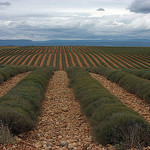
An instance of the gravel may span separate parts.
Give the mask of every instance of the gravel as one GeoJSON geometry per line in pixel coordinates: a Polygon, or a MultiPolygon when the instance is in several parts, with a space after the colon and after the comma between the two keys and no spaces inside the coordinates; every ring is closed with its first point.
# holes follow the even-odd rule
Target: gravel
{"type": "Polygon", "coordinates": [[[105,149],[116,150],[109,144],[108,147],[104,147],[96,143],[92,135],[92,131],[88,122],[87,118],[82,114],[78,100],[75,99],[74,93],[72,89],[68,88],[69,80],[65,71],[56,71],[55,74],[50,81],[47,90],[45,98],[42,103],[42,113],[40,117],[39,116],[39,121],[35,130],[21,135],[19,136],[21,141],[15,144],[11,145],[4,145],[0,146],[0,149],[4,149],[13,148],[13,150],[24,150],[28,149],[35,150],[39,149],[39,150],[43,149],[50,150],[88,150],[107,150],[105,149]]]}
{"type": "MultiPolygon", "coordinates": [[[[128,92],[121,87],[115,83],[112,83],[112,82],[108,80],[104,77],[98,74],[90,73],[92,77],[100,82],[110,93],[114,95],[123,103],[128,107],[139,113],[141,115],[150,123],[150,104],[149,104],[145,101],[136,97],[136,96],[128,92]]],[[[143,148],[143,150],[150,150],[150,146],[146,148],[143,148]]]]}
{"type": "Polygon", "coordinates": [[[18,81],[20,81],[29,73],[21,73],[23,74],[19,74],[14,77],[12,77],[8,80],[4,82],[1,84],[0,85],[0,97],[4,96],[6,93],[18,83],[20,82],[18,81]]]}
{"type": "Polygon", "coordinates": [[[101,76],[97,74],[91,73],[91,76],[97,80],[111,93],[120,99],[120,101],[126,105],[128,107],[132,109],[140,114],[150,123],[150,104],[149,104],[145,101],[141,99],[140,99],[133,94],[130,93],[125,90],[121,87],[115,83],[113,83],[105,78],[106,77],[101,76]]]}

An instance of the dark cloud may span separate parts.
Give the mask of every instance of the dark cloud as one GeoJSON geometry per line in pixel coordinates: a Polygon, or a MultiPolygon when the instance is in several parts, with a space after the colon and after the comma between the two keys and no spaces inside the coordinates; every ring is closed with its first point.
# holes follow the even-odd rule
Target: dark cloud
{"type": "Polygon", "coordinates": [[[98,8],[100,9],[97,9],[97,11],[106,11],[102,8],[98,8]]]}
{"type": "Polygon", "coordinates": [[[9,2],[0,2],[0,6],[10,6],[12,4],[9,2]]]}
{"type": "Polygon", "coordinates": [[[18,0],[0,0],[0,39],[11,39],[15,38],[22,39],[42,40],[57,39],[101,39],[106,38],[110,39],[118,37],[125,38],[131,37],[135,38],[139,37],[148,38],[150,39],[150,18],[149,14],[137,14],[127,12],[130,10],[124,10],[128,5],[133,12],[133,8],[139,10],[139,7],[142,7],[141,3],[143,2],[143,5],[146,7],[145,0],[139,0],[141,1],[133,0],[108,0],[106,1],[110,3],[105,4],[106,0],[98,0],[93,0],[92,3],[97,1],[94,7],[90,5],[92,1],[88,0],[82,0],[88,2],[88,6],[85,6],[81,9],[74,9],[80,2],[79,0],[75,1],[71,0],[62,0],[62,4],[61,8],[56,6],[59,0],[36,0],[37,2],[35,5],[35,0],[20,1],[18,0]],[[66,6],[64,2],[69,2],[72,1],[77,5],[70,7],[66,6]],[[55,1],[55,4],[50,4],[55,1]],[[9,1],[11,6],[6,6],[10,4],[9,1]],[[93,8],[95,9],[93,12],[93,8]]]}
{"type": "Polygon", "coordinates": [[[145,14],[150,13],[150,0],[135,0],[131,3],[131,7],[130,5],[129,9],[131,12],[140,13],[144,13],[145,14]]]}

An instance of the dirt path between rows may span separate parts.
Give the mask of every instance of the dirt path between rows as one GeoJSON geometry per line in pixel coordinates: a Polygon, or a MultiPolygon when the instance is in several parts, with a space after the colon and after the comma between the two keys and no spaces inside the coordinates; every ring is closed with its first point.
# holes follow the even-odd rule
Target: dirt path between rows
{"type": "Polygon", "coordinates": [[[12,77],[8,80],[1,84],[0,85],[0,97],[4,96],[8,91],[12,88],[20,81],[29,73],[22,73],[24,74],[19,74],[14,77],[12,77]]]}
{"type": "MultiPolygon", "coordinates": [[[[19,58],[18,63],[17,61],[15,65],[18,65],[22,60],[25,56],[22,55],[20,59],[19,58]]],[[[8,61],[7,60],[7,62],[8,62],[8,61]]]]}
{"type": "Polygon", "coordinates": [[[76,66],[74,59],[71,53],[69,51],[69,53],[73,67],[76,66]]]}
{"type": "Polygon", "coordinates": [[[89,55],[91,55],[99,65],[101,65],[99,61],[93,54],[89,53],[89,55]]]}
{"type": "Polygon", "coordinates": [[[20,65],[24,65],[25,63],[31,55],[28,55],[25,59],[20,65]]]}
{"type": "Polygon", "coordinates": [[[78,55],[74,52],[73,52],[79,65],[81,68],[85,68],[84,67],[78,55]]]}
{"type": "Polygon", "coordinates": [[[82,53],[78,52],[77,52],[81,57],[88,68],[89,67],[90,67],[89,63],[88,63],[82,53]]]}
{"type": "Polygon", "coordinates": [[[27,65],[30,65],[34,59],[36,55],[35,56],[34,54],[30,60],[27,65]]]}
{"type": "MultiPolygon", "coordinates": [[[[85,116],[81,112],[79,103],[75,98],[74,93],[72,89],[68,88],[69,80],[65,71],[57,71],[49,83],[46,94],[46,98],[43,102],[42,106],[43,110],[42,114],[39,118],[39,121],[35,130],[19,136],[19,143],[15,145],[11,146],[12,147],[17,150],[72,150],[103,150],[107,149],[100,145],[97,145],[93,140],[91,129],[85,116]]],[[[10,146],[6,146],[7,149],[10,146]]]]}
{"type": "Polygon", "coordinates": [[[47,53],[43,56],[43,57],[40,64],[40,67],[42,67],[44,63],[47,53]]]}
{"type": "Polygon", "coordinates": [[[126,54],[125,57],[121,53],[120,55],[116,55],[121,58],[120,59],[124,59],[125,60],[125,62],[130,62],[132,64],[132,67],[137,68],[138,67],[140,68],[140,66],[132,61],[131,60],[126,54]],[[133,65],[135,65],[134,67],[133,65]],[[137,66],[135,67],[135,66],[137,66]]]}
{"type": "Polygon", "coordinates": [[[69,66],[67,55],[65,51],[64,52],[66,65],[67,69],[69,66]]]}
{"type": "MultiPolygon", "coordinates": [[[[122,67],[127,68],[127,67],[120,62],[110,55],[108,54],[104,54],[108,57],[109,57],[116,62],[122,66],[122,67]]],[[[121,67],[117,65],[119,69],[121,67]]],[[[111,60],[111,62],[112,62],[112,61],[111,60]]]]}
{"type": "MultiPolygon", "coordinates": [[[[136,65],[140,65],[139,64],[143,66],[148,67],[148,66],[139,61],[138,61],[135,59],[131,57],[129,56],[131,55],[126,55],[130,60],[137,61],[138,64],[136,65]]],[[[133,57],[135,57],[134,55],[133,57]]],[[[136,64],[136,63],[135,62],[135,64],[136,64]]]]}
{"type": "Polygon", "coordinates": [[[98,75],[99,74],[90,73],[93,78],[97,80],[112,94],[119,98],[121,102],[125,104],[128,108],[129,107],[140,114],[141,115],[150,123],[150,104],[149,104],[143,100],[136,97],[135,95],[131,94],[115,83],[113,83],[105,78],[105,77],[98,75]]]}
{"type": "Polygon", "coordinates": [[[86,51],[85,54],[93,65],[94,67],[98,67],[97,66],[89,56],[91,54],[86,54],[86,51]]]}
{"type": "MultiPolygon", "coordinates": [[[[112,54],[111,54],[116,61],[116,58],[119,59],[118,63],[119,61],[122,65],[122,61],[123,62],[127,65],[133,68],[135,68],[135,67],[131,65],[126,61],[122,60],[119,56],[112,54]]],[[[129,68],[128,66],[127,68],[129,68]]]]}
{"type": "Polygon", "coordinates": [[[41,54],[37,57],[36,61],[35,61],[33,66],[36,66],[41,56],[41,54]]]}
{"type": "Polygon", "coordinates": [[[9,56],[6,58],[11,57],[3,64],[10,64],[16,56],[12,56],[12,57],[9,56]]]}
{"type": "Polygon", "coordinates": [[[118,68],[121,68],[119,66],[112,61],[107,57],[101,53],[100,55],[102,56],[109,62],[113,65],[118,68]]]}
{"type": "Polygon", "coordinates": [[[55,54],[54,55],[53,63],[53,67],[56,67],[56,57],[58,49],[57,47],[55,54]]]}
{"type": "Polygon", "coordinates": [[[99,54],[99,55],[95,53],[95,55],[97,55],[101,61],[109,67],[112,68],[100,55],[102,54],[99,54]]]}
{"type": "Polygon", "coordinates": [[[51,53],[49,53],[48,59],[46,65],[47,66],[51,65],[50,64],[51,57],[51,53]]]}
{"type": "MultiPolygon", "coordinates": [[[[16,58],[9,64],[12,64],[21,56],[16,56],[16,58]]],[[[7,60],[6,64],[8,62],[7,60]]]]}
{"type": "MultiPolygon", "coordinates": [[[[62,48],[60,46],[59,57],[59,70],[63,70],[62,57],[62,53],[61,55],[62,48]]],[[[64,55],[64,54],[63,53],[63,55],[64,55]]]]}

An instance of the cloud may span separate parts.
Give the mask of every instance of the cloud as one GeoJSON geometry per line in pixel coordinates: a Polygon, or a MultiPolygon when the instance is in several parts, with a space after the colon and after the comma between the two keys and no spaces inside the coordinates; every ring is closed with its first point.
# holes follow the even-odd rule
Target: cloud
{"type": "Polygon", "coordinates": [[[129,15],[128,14],[120,16],[121,15],[104,15],[100,17],[90,17],[86,15],[84,16],[78,16],[74,15],[69,17],[67,13],[62,15],[64,16],[58,17],[48,16],[48,13],[45,18],[43,16],[39,16],[39,18],[31,14],[27,16],[31,16],[33,17],[27,19],[26,16],[11,17],[5,21],[5,18],[1,19],[0,26],[3,30],[4,31],[0,31],[1,38],[5,39],[10,38],[25,38],[35,40],[39,40],[62,39],[98,39],[110,39],[114,38],[116,39],[121,37],[122,39],[129,38],[138,38],[136,37],[150,38],[150,15],[137,14],[133,13],[129,15]]]}
{"type": "MultiPolygon", "coordinates": [[[[83,0],[79,9],[80,0],[63,0],[58,4],[59,0],[35,0],[28,0],[24,1],[16,0],[0,0],[1,3],[8,2],[6,1],[13,3],[10,7],[0,5],[0,39],[11,39],[15,38],[22,39],[40,40],[61,39],[109,39],[116,39],[139,38],[150,39],[150,14],[136,13],[132,13],[128,10],[124,9],[130,5],[132,1],[135,2],[135,0],[124,0],[126,1],[118,0],[107,0],[107,5],[105,0],[83,0]],[[85,2],[89,1],[88,6],[85,6],[85,2]],[[96,7],[100,5],[99,9],[96,7]]],[[[144,2],[146,0],[139,0],[144,2]]],[[[135,7],[138,8],[138,5],[135,7]]]]}
{"type": "Polygon", "coordinates": [[[9,2],[0,2],[0,6],[10,6],[12,4],[9,2]]]}
{"type": "Polygon", "coordinates": [[[121,26],[122,25],[126,25],[124,23],[115,21],[114,20],[113,25],[121,26]]]}
{"type": "Polygon", "coordinates": [[[150,13],[150,0],[135,0],[131,3],[131,7],[130,5],[129,9],[131,12],[140,13],[144,13],[145,14],[150,13]]]}
{"type": "Polygon", "coordinates": [[[97,9],[97,11],[104,11],[106,10],[102,8],[98,8],[100,9],[97,9]]]}

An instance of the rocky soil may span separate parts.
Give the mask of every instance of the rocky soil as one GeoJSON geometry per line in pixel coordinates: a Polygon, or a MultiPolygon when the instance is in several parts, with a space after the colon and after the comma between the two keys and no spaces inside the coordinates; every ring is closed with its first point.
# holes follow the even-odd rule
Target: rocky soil
{"type": "MultiPolygon", "coordinates": [[[[45,99],[42,103],[42,113],[37,124],[36,128],[32,131],[15,137],[15,144],[0,145],[0,150],[60,150],[115,150],[115,148],[110,145],[108,145],[105,147],[96,143],[92,135],[92,130],[89,125],[88,121],[81,111],[80,106],[78,101],[75,97],[72,89],[68,87],[69,81],[66,72],[62,71],[56,71],[52,79],[51,79],[47,88],[45,99]]],[[[91,73],[92,77],[96,79],[108,90],[122,101],[126,105],[136,111],[144,117],[150,122],[150,106],[144,101],[127,92],[116,84],[109,81],[105,78],[99,75],[91,73]]],[[[12,78],[6,82],[2,85],[0,85],[0,92],[1,90],[0,96],[2,96],[6,93],[20,81],[26,74],[26,73],[12,78]]],[[[146,150],[150,149],[149,147],[142,149],[146,150]]]]}
{"type": "Polygon", "coordinates": [[[115,83],[113,83],[105,78],[106,77],[101,76],[97,74],[91,73],[91,76],[97,80],[111,93],[120,99],[120,101],[126,105],[127,106],[134,110],[140,114],[150,123],[150,104],[149,104],[145,101],[128,92],[121,87],[115,83]]]}
{"type": "MultiPolygon", "coordinates": [[[[92,77],[100,82],[107,90],[118,98],[123,103],[128,107],[139,113],[141,115],[150,123],[150,104],[149,104],[145,101],[136,97],[136,96],[128,92],[121,87],[115,83],[112,83],[112,82],[108,80],[104,77],[100,75],[92,73],[90,73],[92,77]]],[[[143,148],[143,150],[150,150],[150,146],[146,148],[143,148]]]]}
{"type": "Polygon", "coordinates": [[[81,111],[79,103],[75,97],[72,89],[68,88],[69,80],[65,71],[57,71],[53,77],[50,81],[47,89],[46,96],[45,100],[43,100],[42,105],[43,110],[38,122],[37,126],[34,131],[31,131],[25,134],[20,135],[16,137],[17,143],[16,144],[4,145],[1,146],[0,149],[7,149],[11,148],[14,150],[45,150],[43,149],[50,150],[107,150],[111,150],[116,149],[111,146],[107,144],[107,147],[103,147],[102,145],[98,145],[94,140],[92,135],[92,131],[86,118],[81,111]]]}
{"type": "Polygon", "coordinates": [[[22,73],[24,74],[19,74],[14,77],[12,77],[8,80],[5,82],[1,84],[0,85],[0,97],[2,97],[4,95],[12,88],[20,81],[29,73],[22,73]]]}

